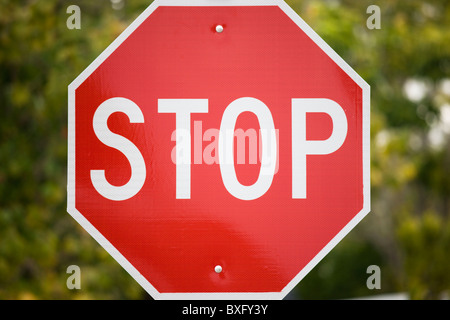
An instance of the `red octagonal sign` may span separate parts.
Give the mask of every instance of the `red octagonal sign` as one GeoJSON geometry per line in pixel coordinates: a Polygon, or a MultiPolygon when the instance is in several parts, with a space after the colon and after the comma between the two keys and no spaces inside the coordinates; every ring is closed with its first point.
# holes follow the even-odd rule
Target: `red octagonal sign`
{"type": "Polygon", "coordinates": [[[156,0],[69,86],[68,212],[156,299],[282,299],[370,210],[369,158],[369,86],[282,0],[156,0]]]}

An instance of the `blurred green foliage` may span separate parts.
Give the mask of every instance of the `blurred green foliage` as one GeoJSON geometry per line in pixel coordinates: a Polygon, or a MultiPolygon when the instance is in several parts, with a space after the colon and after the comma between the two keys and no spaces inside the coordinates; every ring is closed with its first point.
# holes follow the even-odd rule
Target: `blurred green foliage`
{"type": "MultiPolygon", "coordinates": [[[[371,85],[371,120],[372,212],[326,257],[305,278],[294,291],[295,297],[314,299],[348,298],[394,292],[406,292],[413,299],[437,299],[450,292],[450,225],[449,221],[450,193],[450,7],[447,0],[427,2],[412,0],[406,1],[292,0],[287,1],[312,28],[371,85]],[[373,264],[381,266],[381,290],[370,290],[366,287],[367,267],[373,264]],[[373,3],[381,8],[381,29],[368,30],[366,8],[373,3]]],[[[124,1],[114,9],[112,1],[65,0],[27,1],[0,0],[0,299],[140,299],[149,297],[139,286],[66,212],[67,124],[67,86],[150,4],[149,0],[124,1]],[[68,290],[66,286],[66,268],[73,263],[81,267],[82,290],[68,290]],[[81,30],[68,30],[66,7],[76,3],[81,9],[81,30]]]]}

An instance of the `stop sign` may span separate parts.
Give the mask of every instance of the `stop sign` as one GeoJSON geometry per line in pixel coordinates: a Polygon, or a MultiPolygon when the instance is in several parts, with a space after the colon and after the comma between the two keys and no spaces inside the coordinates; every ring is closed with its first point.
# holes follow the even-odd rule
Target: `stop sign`
{"type": "Polygon", "coordinates": [[[69,86],[68,183],[68,211],[136,280],[149,294],[158,299],[241,299],[282,299],[370,210],[369,156],[369,86],[283,1],[223,0],[156,0],[69,86]]]}

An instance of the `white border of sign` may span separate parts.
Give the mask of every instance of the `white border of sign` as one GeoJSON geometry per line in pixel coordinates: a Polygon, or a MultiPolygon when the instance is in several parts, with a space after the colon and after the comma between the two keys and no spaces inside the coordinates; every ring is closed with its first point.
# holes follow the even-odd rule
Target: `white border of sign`
{"type": "Polygon", "coordinates": [[[155,299],[208,300],[216,299],[220,300],[263,299],[283,299],[329,252],[367,215],[370,211],[370,86],[323,40],[300,18],[294,10],[282,0],[197,0],[193,1],[185,0],[155,0],[137,19],[92,62],[68,87],[68,187],[67,210],[71,215],[109,254],[155,299]],[[360,86],[363,92],[363,122],[362,126],[363,134],[363,208],[280,292],[220,293],[159,293],[153,285],[112,245],[75,207],[75,91],[135,30],[160,6],[277,6],[289,17],[340,67],[360,86]]]}

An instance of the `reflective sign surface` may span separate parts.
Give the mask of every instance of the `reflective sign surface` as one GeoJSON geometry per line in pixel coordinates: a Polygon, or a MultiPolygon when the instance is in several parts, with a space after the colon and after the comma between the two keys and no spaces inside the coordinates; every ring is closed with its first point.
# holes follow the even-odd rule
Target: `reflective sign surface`
{"type": "Polygon", "coordinates": [[[69,87],[69,211],[154,298],[283,298],[321,258],[339,242],[369,210],[369,113],[367,84],[347,65],[282,1],[262,1],[262,5],[248,5],[252,1],[232,1],[224,6],[218,1],[209,1],[212,5],[190,6],[181,1],[157,1],[69,87]]]}

